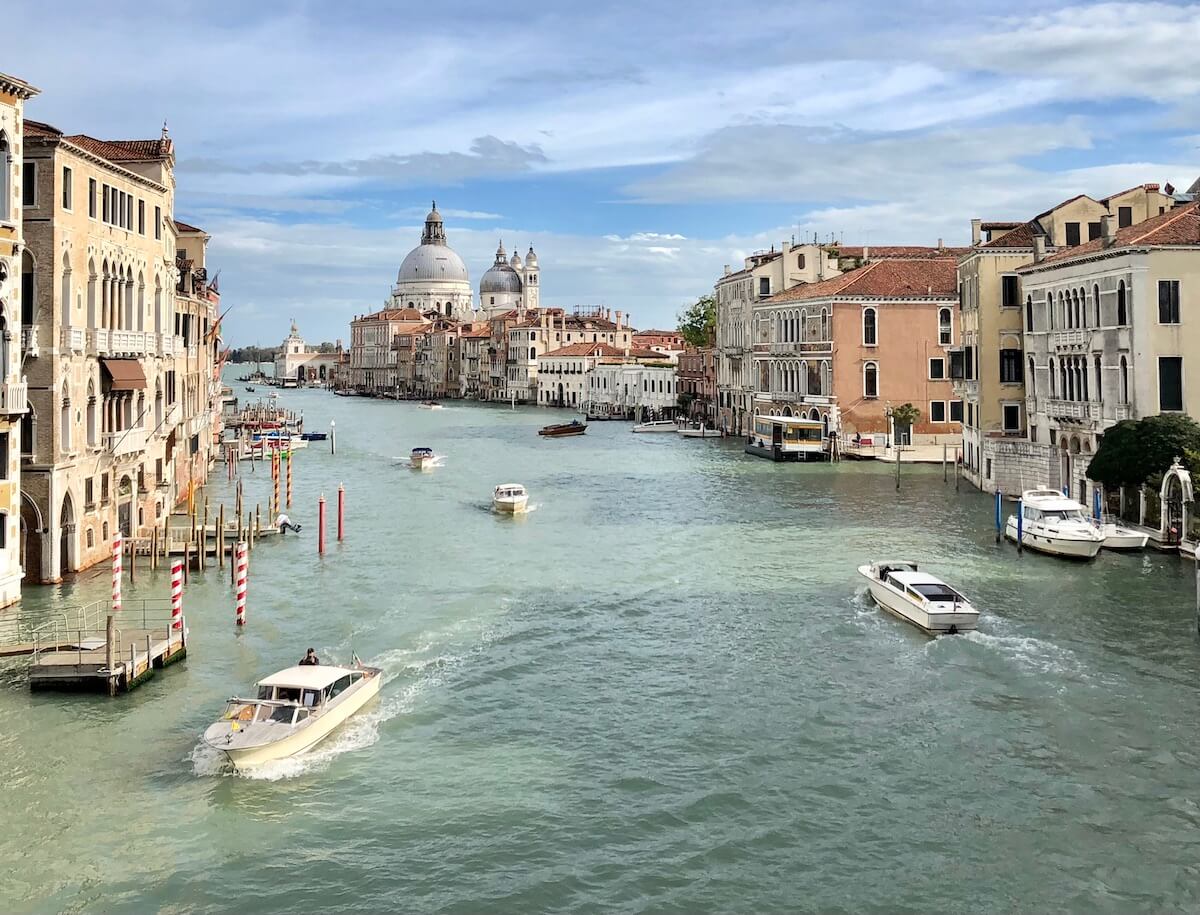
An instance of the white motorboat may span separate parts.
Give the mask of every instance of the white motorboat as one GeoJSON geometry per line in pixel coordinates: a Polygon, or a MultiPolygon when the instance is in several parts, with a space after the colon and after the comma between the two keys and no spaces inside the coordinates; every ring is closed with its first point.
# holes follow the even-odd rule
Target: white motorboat
{"type": "Polygon", "coordinates": [[[721,430],[707,427],[702,424],[698,426],[679,428],[679,434],[684,437],[705,438],[718,438],[723,436],[721,430]]]}
{"type": "Polygon", "coordinates": [[[495,487],[493,494],[493,509],[504,514],[516,514],[526,512],[528,504],[528,494],[524,486],[520,484],[507,483],[495,487]]]}
{"type": "Polygon", "coordinates": [[[235,768],[242,769],[297,755],[312,748],[363,706],[369,699],[378,694],[382,683],[382,669],[370,667],[345,668],[335,666],[311,665],[289,667],[259,681],[257,699],[231,698],[222,717],[206,729],[203,736],[205,744],[223,753],[235,768]]]}
{"type": "Polygon", "coordinates": [[[633,426],[631,431],[635,433],[676,432],[679,428],[674,420],[655,420],[637,424],[633,426]]]}
{"type": "Polygon", "coordinates": [[[436,401],[432,400],[421,401],[419,407],[423,409],[438,410],[443,409],[443,405],[436,401]]]}
{"type": "Polygon", "coordinates": [[[909,561],[881,561],[858,567],[859,573],[867,579],[872,598],[883,609],[933,635],[958,633],[976,628],[979,613],[962,595],[935,576],[919,571],[917,563],[909,561]]]}
{"type": "MultiPolygon", "coordinates": [[[[1021,543],[1024,547],[1060,557],[1086,559],[1093,559],[1104,544],[1105,534],[1089,518],[1083,505],[1052,489],[1039,489],[1022,492],[1021,543]]],[[[1018,517],[1014,514],[1009,516],[1005,528],[1005,536],[1016,543],[1018,537],[1018,517]]]]}
{"type": "Polygon", "coordinates": [[[427,447],[413,448],[409,459],[410,467],[417,470],[424,470],[431,469],[437,465],[438,459],[433,450],[427,447]]]}
{"type": "Polygon", "coordinates": [[[1148,542],[1148,535],[1128,528],[1116,522],[1107,522],[1100,525],[1100,529],[1104,536],[1103,548],[1118,551],[1135,551],[1143,549],[1148,542]]]}

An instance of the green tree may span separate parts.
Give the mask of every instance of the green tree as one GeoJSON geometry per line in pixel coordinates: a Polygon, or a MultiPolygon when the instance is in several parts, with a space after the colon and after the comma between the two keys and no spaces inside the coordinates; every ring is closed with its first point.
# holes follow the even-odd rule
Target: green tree
{"type": "Polygon", "coordinates": [[[693,346],[700,347],[713,345],[715,338],[716,312],[716,300],[712,295],[705,295],[678,315],[678,329],[685,341],[693,346]]]}
{"type": "Polygon", "coordinates": [[[911,403],[906,403],[893,409],[892,415],[897,434],[902,430],[911,428],[920,418],[920,410],[911,403]]]}
{"type": "Polygon", "coordinates": [[[1109,487],[1138,486],[1154,475],[1164,473],[1175,458],[1191,457],[1190,452],[1200,452],[1200,426],[1190,417],[1180,414],[1161,414],[1136,421],[1128,420],[1120,422],[1105,432],[1101,445],[1087,468],[1088,477],[1109,487]]]}

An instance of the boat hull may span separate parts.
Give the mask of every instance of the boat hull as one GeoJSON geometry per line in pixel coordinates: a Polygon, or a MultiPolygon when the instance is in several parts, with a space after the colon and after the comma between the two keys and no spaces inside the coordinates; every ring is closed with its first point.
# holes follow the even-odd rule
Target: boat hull
{"type": "Polygon", "coordinates": [[[1136,551],[1144,549],[1148,542],[1149,536],[1113,524],[1109,524],[1103,529],[1104,535],[1103,548],[1108,550],[1121,551],[1136,551]]]}
{"type": "Polygon", "coordinates": [[[978,622],[978,610],[947,610],[922,608],[907,599],[900,593],[871,574],[871,566],[859,566],[859,574],[866,579],[871,597],[880,608],[932,636],[958,633],[975,629],[978,622]]]}
{"type": "Polygon", "coordinates": [[[658,432],[665,433],[674,433],[678,431],[678,426],[673,422],[668,422],[664,423],[646,423],[633,426],[631,431],[635,433],[654,433],[658,432]]]}
{"type": "Polygon", "coordinates": [[[252,768],[274,761],[295,756],[312,749],[358,711],[372,698],[378,695],[382,684],[382,672],[368,679],[364,679],[358,687],[334,708],[314,720],[309,724],[276,741],[258,746],[242,748],[228,748],[214,742],[209,742],[209,746],[221,751],[235,768],[240,770],[252,768]]]}
{"type": "Polygon", "coordinates": [[[410,465],[413,469],[422,471],[432,469],[435,465],[435,458],[431,456],[416,458],[410,458],[410,465]]]}
{"type": "MultiPolygon", "coordinates": [[[[1098,535],[1093,539],[1085,537],[1066,536],[1059,534],[1053,534],[1037,529],[1026,528],[1022,531],[1021,544],[1024,548],[1063,558],[1086,560],[1094,559],[1104,544],[1103,538],[1098,535]]],[[[1017,539],[1016,516],[1010,516],[1005,527],[1005,537],[1015,543],[1017,539]]]]}
{"type": "Polygon", "coordinates": [[[586,434],[587,424],[578,424],[576,425],[552,426],[543,428],[538,431],[538,435],[545,437],[568,437],[586,434]]]}
{"type": "Polygon", "coordinates": [[[502,514],[520,514],[526,512],[528,503],[528,496],[515,499],[493,499],[493,506],[494,510],[502,514]]]}

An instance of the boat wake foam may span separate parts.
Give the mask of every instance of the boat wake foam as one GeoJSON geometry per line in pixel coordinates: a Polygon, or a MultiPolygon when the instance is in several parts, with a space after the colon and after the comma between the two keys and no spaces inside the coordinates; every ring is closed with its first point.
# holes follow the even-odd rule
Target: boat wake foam
{"type": "Polygon", "coordinates": [[[440,655],[430,658],[414,659],[413,655],[429,648],[418,649],[397,649],[366,662],[384,670],[380,694],[365,710],[346,721],[329,737],[307,753],[285,759],[273,761],[249,770],[234,770],[226,761],[223,754],[200,742],[189,755],[194,775],[202,777],[223,776],[265,781],[275,781],[293,778],[327,769],[334,759],[345,753],[366,749],[378,742],[382,725],[399,716],[410,712],[421,695],[444,680],[446,672],[462,662],[457,655],[440,655]],[[388,689],[392,681],[408,678],[404,686],[393,692],[388,689]]]}
{"type": "Polygon", "coordinates": [[[959,638],[991,650],[1013,661],[1017,666],[1038,674],[1072,675],[1079,677],[1084,675],[1083,667],[1073,653],[1067,649],[1048,641],[1028,636],[996,634],[977,629],[960,634],[959,638]]]}

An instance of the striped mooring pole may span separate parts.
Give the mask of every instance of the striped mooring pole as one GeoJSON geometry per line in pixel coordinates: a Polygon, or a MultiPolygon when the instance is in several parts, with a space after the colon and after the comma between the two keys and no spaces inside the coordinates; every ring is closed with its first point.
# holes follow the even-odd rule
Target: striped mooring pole
{"type": "Polygon", "coordinates": [[[182,601],[183,561],[173,559],[171,575],[171,627],[174,632],[183,630],[182,607],[182,601]]]}
{"type": "Polygon", "coordinates": [[[273,506],[276,513],[281,512],[280,491],[280,456],[278,451],[272,451],[271,465],[273,484],[273,506]]]}
{"type": "Polygon", "coordinates": [[[114,537],[112,544],[112,609],[114,613],[120,611],[122,607],[122,554],[123,550],[122,535],[119,531],[114,537]]]}
{"type": "Polygon", "coordinates": [[[244,626],[246,617],[246,604],[248,557],[248,547],[245,541],[237,543],[236,554],[236,622],[237,626],[244,626]]]}
{"type": "Polygon", "coordinates": [[[292,469],[293,463],[293,457],[289,449],[285,454],[286,466],[286,506],[289,510],[292,506],[293,486],[293,473],[292,469]]]}

